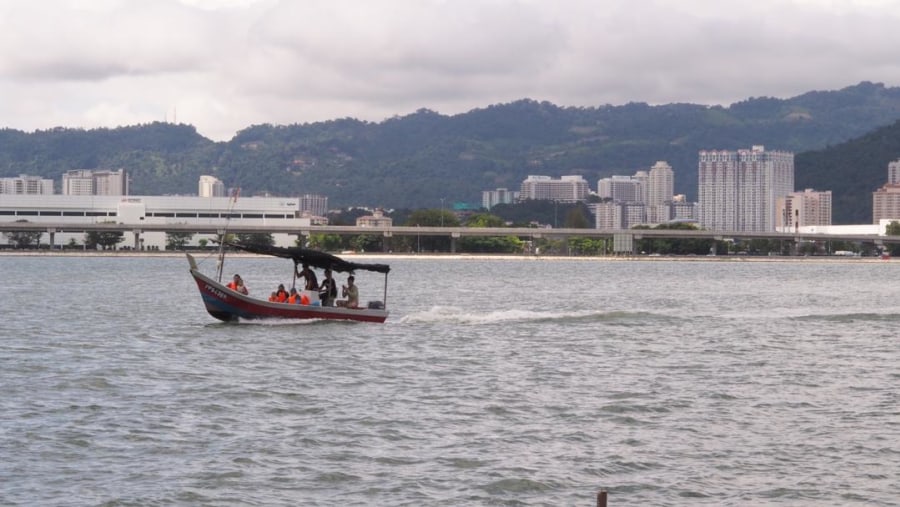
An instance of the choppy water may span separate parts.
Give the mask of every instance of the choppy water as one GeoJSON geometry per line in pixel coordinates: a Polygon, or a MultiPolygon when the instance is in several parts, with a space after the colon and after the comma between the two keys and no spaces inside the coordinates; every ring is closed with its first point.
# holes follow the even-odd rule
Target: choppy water
{"type": "MultiPolygon", "coordinates": [[[[598,489],[608,489],[610,505],[900,505],[900,263],[816,263],[622,262],[557,260],[393,259],[388,305],[393,312],[386,325],[321,322],[224,325],[205,314],[183,258],[0,257],[3,282],[0,364],[0,505],[594,505],[598,489]]],[[[254,293],[270,292],[290,266],[277,259],[229,259],[225,272],[240,272],[254,293]]],[[[358,274],[362,300],[380,299],[381,275],[358,274]]]]}

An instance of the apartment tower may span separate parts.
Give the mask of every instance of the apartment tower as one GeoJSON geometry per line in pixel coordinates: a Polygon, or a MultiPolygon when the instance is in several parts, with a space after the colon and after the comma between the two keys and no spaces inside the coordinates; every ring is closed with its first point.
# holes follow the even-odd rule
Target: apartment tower
{"type": "Polygon", "coordinates": [[[672,204],[674,192],[674,173],[672,167],[664,161],[658,161],[650,169],[646,187],[646,193],[647,197],[646,202],[647,222],[658,224],[668,222],[672,217],[672,204]]]}
{"type": "Polygon", "coordinates": [[[776,151],[766,152],[763,146],[755,146],[751,148],[734,151],[716,150],[699,152],[699,210],[700,226],[706,230],[745,232],[775,232],[778,200],[792,193],[794,184],[794,156],[792,152],[776,151]]]}
{"type": "Polygon", "coordinates": [[[801,192],[794,192],[778,200],[778,212],[776,216],[776,230],[784,232],[789,232],[800,227],[832,225],[832,191],[816,191],[812,189],[806,189],[801,192]]]}
{"type": "Polygon", "coordinates": [[[208,175],[201,175],[198,184],[198,196],[203,197],[226,197],[226,192],[224,183],[216,177],[208,175]]]}

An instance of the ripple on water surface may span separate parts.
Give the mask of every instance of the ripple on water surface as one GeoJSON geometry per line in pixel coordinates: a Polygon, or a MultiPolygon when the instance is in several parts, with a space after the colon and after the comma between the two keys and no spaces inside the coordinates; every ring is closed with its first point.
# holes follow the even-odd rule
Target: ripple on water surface
{"type": "MultiPolygon", "coordinates": [[[[591,505],[599,488],[609,489],[610,505],[895,505],[900,493],[892,470],[900,469],[896,324],[900,308],[889,280],[900,276],[900,265],[741,264],[467,260],[392,260],[390,317],[384,325],[285,321],[221,324],[205,315],[183,259],[0,258],[14,297],[0,299],[7,333],[0,343],[0,421],[0,474],[5,480],[0,503],[19,505],[234,505],[591,505]],[[46,307],[20,304],[46,293],[32,282],[37,279],[78,293],[46,307]]],[[[257,291],[283,280],[283,265],[264,259],[228,260],[257,291]]],[[[379,279],[360,277],[362,291],[379,285],[379,279]]]]}

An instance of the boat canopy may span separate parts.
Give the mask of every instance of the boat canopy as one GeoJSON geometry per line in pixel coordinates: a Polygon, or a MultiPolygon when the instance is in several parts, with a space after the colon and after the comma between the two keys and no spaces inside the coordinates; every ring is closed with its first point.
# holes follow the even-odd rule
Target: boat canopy
{"type": "Polygon", "coordinates": [[[306,264],[317,269],[330,269],[337,272],[353,272],[359,270],[378,272],[387,274],[390,270],[389,265],[350,262],[334,255],[328,253],[310,249],[298,247],[285,248],[281,247],[245,244],[237,242],[224,242],[225,245],[253,253],[292,259],[295,265],[306,264]]]}

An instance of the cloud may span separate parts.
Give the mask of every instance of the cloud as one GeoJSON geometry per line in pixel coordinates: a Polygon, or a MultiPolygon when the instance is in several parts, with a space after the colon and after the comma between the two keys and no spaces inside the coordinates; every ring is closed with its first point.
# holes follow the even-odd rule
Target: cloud
{"type": "Polygon", "coordinates": [[[766,0],[749,1],[579,0],[343,0],[155,0],[149,3],[126,0],[34,0],[27,2],[0,1],[0,127],[30,128],[115,126],[167,119],[195,124],[202,134],[221,140],[252,124],[309,122],[349,116],[374,121],[426,107],[449,115],[526,97],[567,106],[590,106],[630,102],[727,104],[753,96],[789,96],[815,89],[836,89],[865,80],[900,84],[900,64],[892,54],[894,28],[900,20],[900,5],[890,1],[766,0]]]}
{"type": "Polygon", "coordinates": [[[207,44],[216,34],[211,22],[177,3],[165,2],[107,2],[96,4],[86,3],[90,8],[81,7],[82,3],[50,2],[46,9],[35,8],[31,3],[17,2],[4,4],[2,11],[4,43],[0,44],[0,76],[25,81],[99,81],[114,77],[191,71],[203,67],[205,62],[217,52],[207,44]]]}

